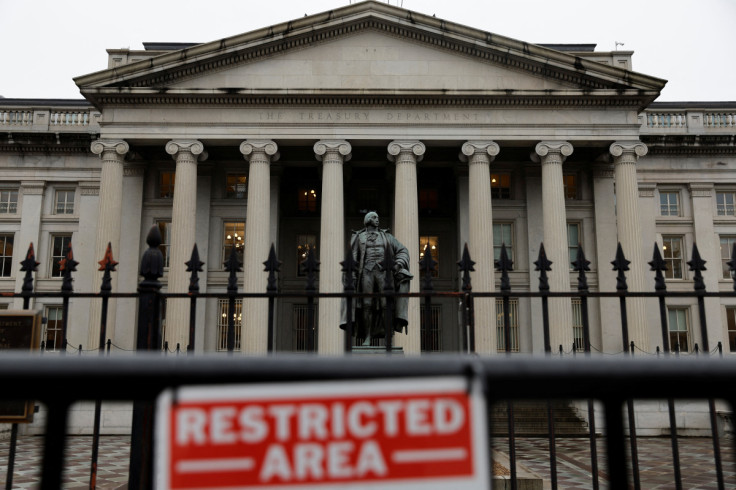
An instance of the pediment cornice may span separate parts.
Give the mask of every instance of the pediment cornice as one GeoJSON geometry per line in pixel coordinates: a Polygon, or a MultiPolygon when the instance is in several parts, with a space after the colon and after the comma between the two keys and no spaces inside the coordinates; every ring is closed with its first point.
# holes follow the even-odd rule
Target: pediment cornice
{"type": "MultiPolygon", "coordinates": [[[[229,38],[169,53],[147,60],[75,78],[84,96],[97,105],[110,103],[111,92],[117,92],[116,103],[124,103],[124,99],[144,96],[136,89],[153,89],[165,98],[171,85],[214,72],[272,57],[293,50],[302,49],[368,30],[376,31],[411,42],[418,43],[468,58],[559,82],[584,95],[599,91],[618,91],[623,98],[638,97],[630,91],[639,91],[644,102],[634,103],[642,108],[655,99],[665,84],[663,80],[590,61],[565,53],[478,30],[375,1],[368,1],[229,38]]],[[[502,94],[511,100],[518,100],[525,96],[510,89],[502,94]]],[[[232,88],[234,98],[243,98],[236,88],[232,88]]],[[[219,93],[206,96],[210,104],[213,97],[222,98],[219,93]]]]}

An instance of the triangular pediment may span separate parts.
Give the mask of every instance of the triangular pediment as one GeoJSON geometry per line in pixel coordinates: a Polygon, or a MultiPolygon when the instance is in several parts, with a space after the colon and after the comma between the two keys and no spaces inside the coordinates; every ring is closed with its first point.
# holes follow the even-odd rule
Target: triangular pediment
{"type": "Polygon", "coordinates": [[[421,103],[420,99],[441,97],[458,99],[458,103],[507,104],[512,99],[547,105],[554,99],[569,105],[584,99],[603,98],[616,104],[644,106],[656,97],[664,86],[663,80],[587,60],[565,53],[470,28],[374,1],[369,1],[213,42],[196,46],[74,79],[85,97],[100,107],[110,103],[139,103],[154,97],[159,102],[186,98],[189,103],[198,95],[203,103],[226,97],[230,103],[257,103],[259,98],[278,96],[273,102],[293,103],[296,97],[310,97],[310,101],[332,96],[342,99],[358,96],[366,97],[373,103],[404,98],[407,104],[421,103]]]}

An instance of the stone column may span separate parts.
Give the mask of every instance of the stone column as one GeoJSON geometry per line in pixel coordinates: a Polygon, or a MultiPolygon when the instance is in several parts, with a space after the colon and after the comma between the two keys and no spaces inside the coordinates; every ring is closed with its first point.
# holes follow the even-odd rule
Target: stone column
{"type": "MultiPolygon", "coordinates": [[[[715,230],[713,218],[714,183],[692,183],[688,184],[692,199],[695,240],[701,257],[705,262],[706,271],[702,273],[707,291],[719,291],[719,280],[722,276],[720,261],[720,240],[715,230]]],[[[721,317],[720,298],[704,298],[708,333],[709,347],[712,351],[717,345],[718,341],[724,341],[723,328],[721,317]]],[[[693,338],[697,339],[700,349],[704,347],[698,313],[693,315],[693,338]]],[[[692,258],[692,250],[688,251],[687,262],[692,258]]]]}
{"type": "MultiPolygon", "coordinates": [[[[461,158],[468,160],[469,182],[469,241],[468,246],[471,258],[475,261],[475,271],[472,277],[473,290],[477,292],[493,292],[495,288],[494,282],[493,229],[490,164],[499,152],[499,145],[491,141],[468,141],[462,147],[461,158]]],[[[497,353],[495,298],[476,298],[475,303],[475,352],[483,354],[493,354],[497,353]]]]}
{"type": "MultiPolygon", "coordinates": [[[[119,257],[120,245],[120,232],[122,219],[123,185],[123,168],[125,156],[129,150],[129,144],[122,140],[110,140],[103,139],[92,142],[91,151],[101,157],[102,161],[99,194],[99,211],[97,223],[97,229],[93,262],[101,261],[104,256],[108,243],[112,245],[113,257],[119,257]]],[[[91,301],[90,310],[90,324],[87,342],[87,348],[95,348],[99,345],[101,305],[101,301],[91,301]]],[[[108,309],[107,337],[110,338],[114,330],[115,306],[115,301],[111,299],[108,309]]],[[[94,267],[92,273],[92,291],[98,291],[101,284],[102,274],[94,267]]],[[[117,274],[113,274],[113,291],[117,290],[117,274]]]]}
{"type": "MultiPolygon", "coordinates": [[[[199,160],[205,160],[207,156],[202,143],[196,140],[172,140],[166,144],[166,152],[176,160],[175,181],[172,214],[170,256],[168,278],[168,292],[177,293],[188,292],[189,281],[185,263],[190,259],[195,240],[197,200],[197,164],[199,160]]],[[[186,351],[189,340],[189,301],[185,299],[168,300],[166,310],[166,323],[164,340],[168,342],[168,348],[173,351],[178,344],[182,352],[186,351]]]]}
{"type": "MultiPolygon", "coordinates": [[[[542,172],[542,211],[544,227],[544,246],[548,259],[553,262],[552,270],[549,274],[549,284],[551,292],[564,292],[570,290],[570,268],[568,252],[566,215],[562,165],[567,156],[572,154],[573,148],[570,143],[562,141],[543,141],[536,145],[535,152],[541,162],[542,172]]],[[[571,301],[568,297],[549,300],[550,342],[553,353],[561,344],[565,351],[571,350],[573,338],[571,301]]]]}
{"type": "MultiPolygon", "coordinates": [[[[244,293],[265,293],[267,284],[267,274],[264,270],[263,262],[267,260],[270,247],[270,211],[271,205],[270,164],[279,158],[277,143],[270,140],[246,140],[240,146],[240,151],[249,162],[247,210],[246,214],[244,260],[244,293]]],[[[243,322],[241,328],[241,349],[242,353],[266,354],[268,344],[268,304],[266,299],[244,299],[243,304],[243,322]]]]}
{"type": "MultiPolygon", "coordinates": [[[[345,248],[343,181],[343,163],[351,159],[351,145],[345,140],[320,140],[313,147],[317,159],[323,162],[322,179],[320,247],[319,252],[320,262],[319,289],[320,293],[333,293],[342,291],[342,275],[340,263],[344,258],[345,248]]],[[[319,354],[338,355],[344,351],[344,332],[339,329],[340,319],[340,298],[325,298],[319,300],[318,337],[318,350],[319,354]]]]}
{"type": "MultiPolygon", "coordinates": [[[[616,208],[618,240],[627,259],[631,261],[630,270],[627,274],[629,291],[651,291],[651,287],[645,289],[645,274],[648,269],[647,260],[643,254],[640,225],[640,214],[638,206],[639,194],[636,172],[636,164],[639,157],[647,153],[647,146],[638,141],[624,141],[612,143],[609,150],[613,156],[616,199],[616,208]]],[[[640,297],[628,300],[628,312],[629,338],[641,349],[648,351],[650,343],[649,334],[647,329],[645,303],[640,297]]]]}
{"type": "MultiPolygon", "coordinates": [[[[20,229],[16,236],[17,240],[14,244],[13,266],[12,270],[15,276],[15,291],[20,293],[26,273],[20,271],[20,262],[25,260],[29,245],[33,243],[36,260],[39,264],[39,272],[46,270],[46,277],[50,276],[50,263],[43,264],[44,259],[48,260],[48,256],[44,257],[41,253],[39,245],[43,196],[45,188],[45,181],[22,181],[20,186],[21,200],[19,209],[20,229]]],[[[23,305],[23,298],[17,297],[13,303],[13,309],[21,309],[23,305]]],[[[31,297],[30,304],[32,308],[35,303],[35,299],[31,297]]],[[[35,281],[41,276],[34,272],[35,281]]]]}
{"type": "MultiPolygon", "coordinates": [[[[403,141],[395,140],[388,145],[388,158],[396,164],[395,194],[394,205],[394,236],[407,248],[410,258],[410,272],[415,276],[410,283],[410,292],[419,292],[418,264],[419,246],[418,213],[418,194],[416,164],[421,161],[426,149],[425,145],[419,141],[403,141]]],[[[403,347],[404,353],[408,355],[417,355],[421,353],[419,299],[411,298],[409,302],[408,321],[408,335],[400,334],[395,337],[395,345],[403,347]]]]}

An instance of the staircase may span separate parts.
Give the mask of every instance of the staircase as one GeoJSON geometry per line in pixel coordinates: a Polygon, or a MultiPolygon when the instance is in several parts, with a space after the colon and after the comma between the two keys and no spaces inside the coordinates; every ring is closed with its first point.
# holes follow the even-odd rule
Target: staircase
{"type": "MultiPolygon", "coordinates": [[[[515,436],[527,436],[544,437],[548,436],[548,401],[518,400],[513,402],[515,436]]],[[[579,437],[588,435],[588,425],[566,401],[552,401],[552,408],[555,436],[562,437],[579,437]]],[[[490,422],[492,426],[493,436],[508,436],[508,406],[506,402],[492,404],[490,411],[490,422]]]]}

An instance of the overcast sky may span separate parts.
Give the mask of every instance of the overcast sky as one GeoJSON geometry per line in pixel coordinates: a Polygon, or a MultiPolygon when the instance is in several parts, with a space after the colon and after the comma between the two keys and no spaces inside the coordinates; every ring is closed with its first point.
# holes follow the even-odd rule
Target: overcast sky
{"type": "MultiPolygon", "coordinates": [[[[605,2],[593,0],[402,0],[391,0],[405,8],[532,43],[596,43],[598,52],[614,50],[616,41],[624,43],[620,50],[634,50],[633,70],[669,80],[658,101],[736,101],[736,0],[618,0],[605,2]]],[[[67,0],[0,0],[0,23],[3,41],[0,50],[0,95],[9,98],[81,98],[72,77],[106,69],[106,48],[142,49],[143,41],[206,42],[346,5],[350,0],[67,0]]]]}

